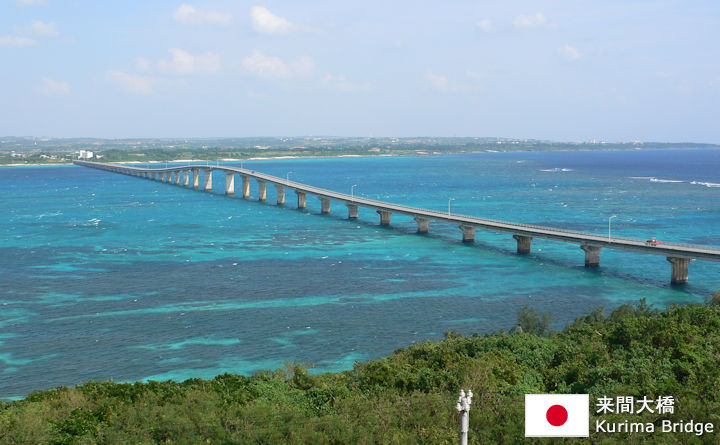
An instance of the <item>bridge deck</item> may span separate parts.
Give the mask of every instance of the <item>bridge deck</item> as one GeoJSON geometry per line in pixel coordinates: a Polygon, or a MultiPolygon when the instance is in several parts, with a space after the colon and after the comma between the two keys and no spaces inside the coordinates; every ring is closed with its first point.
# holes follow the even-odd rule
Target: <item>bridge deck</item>
{"type": "Polygon", "coordinates": [[[487,219],[414,207],[354,196],[285,179],[252,170],[237,167],[189,165],[154,169],[117,164],[77,161],[76,164],[98,168],[123,169],[127,171],[150,172],[175,172],[195,169],[214,170],[237,173],[261,181],[319,197],[342,202],[347,204],[436,221],[522,236],[555,240],[582,245],[586,245],[672,257],[720,262],[720,248],[663,241],[660,245],[648,245],[645,240],[622,237],[608,237],[595,234],[527,224],[487,219]]]}

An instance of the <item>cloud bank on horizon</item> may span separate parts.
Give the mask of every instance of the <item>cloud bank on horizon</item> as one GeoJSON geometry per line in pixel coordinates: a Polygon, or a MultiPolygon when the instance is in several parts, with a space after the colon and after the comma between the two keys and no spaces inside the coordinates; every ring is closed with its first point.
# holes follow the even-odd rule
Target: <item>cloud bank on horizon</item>
{"type": "Polygon", "coordinates": [[[567,140],[623,140],[720,142],[716,105],[720,96],[720,3],[697,0],[663,2],[663,7],[640,0],[471,2],[311,2],[242,2],[227,0],[116,3],[54,0],[11,0],[0,5],[0,99],[0,135],[127,137],[198,137],[307,135],[368,136],[488,136],[567,140]]]}

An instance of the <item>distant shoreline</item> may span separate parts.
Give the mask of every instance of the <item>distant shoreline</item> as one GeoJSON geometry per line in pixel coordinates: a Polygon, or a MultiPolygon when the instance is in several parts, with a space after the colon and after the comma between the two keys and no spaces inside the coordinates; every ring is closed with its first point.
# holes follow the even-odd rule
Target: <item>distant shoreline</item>
{"type": "MultiPolygon", "coordinates": [[[[155,164],[159,163],[198,162],[239,162],[259,160],[295,159],[314,159],[347,158],[385,157],[410,156],[424,156],[439,155],[444,154],[437,152],[432,154],[412,154],[408,153],[390,154],[385,153],[381,154],[355,155],[357,154],[321,156],[323,155],[303,156],[293,156],[289,155],[275,156],[268,156],[241,158],[222,158],[218,160],[196,159],[177,159],[165,161],[120,161],[117,163],[128,164],[155,164]]],[[[471,152],[463,152],[466,153],[473,153],[471,152]]]]}
{"type": "MultiPolygon", "coordinates": [[[[437,152],[424,154],[408,153],[388,154],[390,153],[359,155],[354,154],[340,155],[330,155],[324,156],[320,155],[306,156],[271,156],[240,158],[223,158],[218,160],[198,159],[186,159],[133,161],[113,161],[110,163],[125,164],[157,164],[168,163],[191,162],[239,162],[259,160],[294,159],[354,158],[411,156],[415,157],[426,156],[435,156],[443,154],[452,154],[454,153],[442,153],[437,152]]],[[[71,161],[67,163],[24,163],[0,164],[0,167],[44,166],[68,166],[73,165],[71,161]]],[[[105,162],[107,161],[93,159],[91,162],[105,162]]],[[[479,153],[484,151],[476,152],[459,152],[453,154],[461,153],[479,153]]]]}
{"type": "MultiPolygon", "coordinates": [[[[262,160],[291,159],[317,159],[395,157],[405,156],[410,157],[419,157],[455,154],[498,153],[512,153],[531,152],[535,153],[604,151],[639,151],[662,150],[719,150],[720,147],[697,147],[692,146],[684,148],[633,147],[601,148],[592,148],[588,147],[574,148],[543,149],[503,150],[486,149],[469,151],[425,151],[415,150],[410,152],[365,154],[311,155],[306,156],[300,155],[256,156],[244,158],[198,159],[149,160],[115,161],[110,161],[111,163],[126,164],[152,164],[189,162],[238,162],[262,160]]],[[[0,164],[0,167],[46,166],[68,166],[73,164],[69,163],[22,163],[0,164]]],[[[92,159],[96,162],[109,162],[107,161],[92,159]]]]}

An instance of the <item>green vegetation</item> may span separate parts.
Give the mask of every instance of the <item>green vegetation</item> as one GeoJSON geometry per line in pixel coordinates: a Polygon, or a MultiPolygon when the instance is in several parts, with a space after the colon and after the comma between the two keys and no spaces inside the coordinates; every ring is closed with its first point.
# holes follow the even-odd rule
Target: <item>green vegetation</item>
{"type": "Polygon", "coordinates": [[[225,159],[245,159],[255,157],[270,157],[293,156],[297,157],[328,156],[421,155],[482,151],[564,150],[652,149],[663,148],[719,148],[720,145],[695,143],[621,142],[608,143],[601,141],[573,142],[559,142],[538,140],[477,137],[429,137],[407,138],[337,137],[289,137],[281,138],[263,137],[196,139],[68,139],[7,137],[0,139],[0,164],[69,163],[82,150],[88,150],[101,157],[97,160],[106,162],[165,161],[180,159],[220,160],[225,159]]]}
{"type": "MultiPolygon", "coordinates": [[[[635,414],[631,420],[659,424],[664,419],[707,422],[720,426],[720,307],[715,294],[714,304],[671,307],[664,311],[652,310],[645,302],[622,306],[607,315],[599,308],[558,332],[548,332],[545,316],[524,307],[518,320],[524,331],[465,337],[453,332],[443,341],[415,344],[379,360],[356,364],[352,371],[310,376],[305,368],[295,363],[282,370],[261,372],[251,377],[226,374],[209,381],[194,379],[180,383],[166,382],[134,383],[90,382],[75,388],[60,388],[32,393],[25,400],[0,404],[0,443],[259,443],[268,444],[291,443],[457,443],[459,418],[454,406],[459,388],[470,388],[476,394],[470,416],[470,442],[479,444],[524,442],[524,393],[590,393],[593,398],[624,396],[645,397],[675,396],[675,414],[635,414]]],[[[685,433],[647,435],[642,433],[590,434],[595,443],[718,443],[718,432],[701,436],[685,433]]],[[[551,443],[537,438],[533,443],[551,443]]],[[[562,443],[580,442],[569,438],[562,443]]]]}

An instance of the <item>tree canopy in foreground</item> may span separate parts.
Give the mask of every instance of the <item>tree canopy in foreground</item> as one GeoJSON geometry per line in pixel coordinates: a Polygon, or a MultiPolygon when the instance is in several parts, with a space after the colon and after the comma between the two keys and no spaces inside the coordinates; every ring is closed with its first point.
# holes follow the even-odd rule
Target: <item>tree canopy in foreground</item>
{"type": "MultiPolygon", "coordinates": [[[[677,408],[674,414],[641,413],[633,419],[658,425],[665,419],[712,422],[717,430],[720,418],[720,295],[705,305],[674,306],[658,312],[643,304],[620,306],[607,317],[601,308],[579,319],[560,332],[546,332],[547,316],[525,308],[519,316],[520,330],[467,337],[450,332],[445,340],[415,344],[378,360],[356,364],[353,370],[312,376],[299,364],[289,364],[286,369],[260,372],[251,377],[223,374],[214,379],[139,383],[89,382],[75,388],[62,387],[33,393],[22,401],[0,403],[0,443],[257,443],[268,444],[291,443],[457,443],[459,416],[454,407],[459,388],[472,389],[475,395],[470,416],[470,443],[550,443],[548,439],[524,439],[524,393],[589,393],[592,398],[623,396],[645,397],[674,396],[677,408]]],[[[648,435],[643,433],[593,434],[595,417],[591,406],[591,439],[596,443],[719,443],[719,432],[699,436],[685,433],[648,435]]],[[[582,442],[578,439],[562,439],[566,443],[582,442]]]]}

